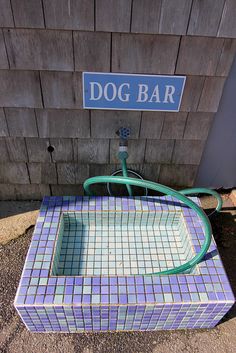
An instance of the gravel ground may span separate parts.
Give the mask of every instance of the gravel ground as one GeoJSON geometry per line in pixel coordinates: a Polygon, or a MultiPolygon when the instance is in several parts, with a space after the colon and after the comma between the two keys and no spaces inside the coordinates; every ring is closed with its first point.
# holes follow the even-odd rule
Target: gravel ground
{"type": "MultiPolygon", "coordinates": [[[[13,306],[13,302],[26,254],[33,232],[33,227],[18,238],[5,245],[0,245],[0,270],[1,274],[0,287],[0,352],[5,353],[75,353],[110,353],[114,352],[141,353],[177,353],[181,352],[188,353],[232,353],[236,351],[236,310],[234,306],[223,320],[214,329],[208,330],[153,331],[149,332],[119,332],[64,334],[34,334],[29,332],[22,323],[13,306]]],[[[236,233],[235,220],[236,212],[226,193],[224,197],[224,211],[212,220],[214,235],[233,289],[236,295],[236,277],[235,273],[236,265],[236,233]]],[[[11,215],[14,211],[18,212],[20,206],[14,206],[14,202],[5,204],[1,201],[0,210],[9,207],[11,215]]],[[[206,197],[201,200],[204,207],[209,209],[214,206],[211,197],[206,197]]],[[[1,214],[1,218],[10,215],[7,211],[1,214]]]]}

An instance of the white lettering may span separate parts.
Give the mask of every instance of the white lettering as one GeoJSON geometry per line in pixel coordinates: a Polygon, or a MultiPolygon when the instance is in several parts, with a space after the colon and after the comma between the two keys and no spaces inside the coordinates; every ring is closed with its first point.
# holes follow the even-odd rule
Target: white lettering
{"type": "Polygon", "coordinates": [[[124,83],[120,85],[118,89],[118,97],[120,101],[124,102],[128,102],[129,100],[130,94],[128,93],[124,93],[122,97],[122,91],[123,87],[127,87],[128,89],[130,88],[130,84],[126,83],[124,83]]]}
{"type": "Polygon", "coordinates": [[[175,87],[171,85],[166,85],[165,95],[163,103],[168,103],[168,99],[170,103],[174,103],[173,95],[175,91],[175,87]]]}
{"type": "Polygon", "coordinates": [[[148,98],[148,94],[147,93],[148,89],[148,85],[144,84],[139,84],[138,87],[139,85],[138,97],[137,102],[146,102],[148,98]]]}
{"type": "Polygon", "coordinates": [[[117,89],[114,83],[110,82],[106,84],[104,88],[104,98],[108,101],[113,101],[116,97],[117,93],[117,89]],[[108,88],[111,87],[112,87],[112,95],[110,99],[108,96],[108,88]]]}
{"type": "Polygon", "coordinates": [[[154,89],[150,99],[149,98],[149,102],[161,103],[160,102],[159,87],[157,84],[154,89]],[[154,102],[153,100],[154,98],[154,102]]]}
{"type": "MultiPolygon", "coordinates": [[[[122,102],[129,102],[131,94],[130,91],[130,83],[123,83],[117,87],[113,82],[106,83],[104,87],[98,82],[90,82],[90,100],[95,101],[99,101],[97,100],[104,99],[110,102],[118,99],[122,102]]],[[[153,103],[161,103],[161,101],[164,103],[175,103],[174,100],[175,87],[172,85],[166,85],[164,92],[161,92],[158,84],[154,88],[150,93],[149,88],[147,84],[138,84],[138,92],[136,101],[142,103],[148,102],[153,103]],[[164,100],[163,98],[163,94],[164,93],[164,100]],[[160,98],[160,93],[162,94],[160,98]]]]}
{"type": "Polygon", "coordinates": [[[91,90],[90,96],[90,100],[99,100],[102,96],[102,88],[101,84],[100,84],[97,82],[90,82],[91,90]],[[96,85],[98,89],[98,94],[96,98],[95,96],[95,85],[96,85]]]}

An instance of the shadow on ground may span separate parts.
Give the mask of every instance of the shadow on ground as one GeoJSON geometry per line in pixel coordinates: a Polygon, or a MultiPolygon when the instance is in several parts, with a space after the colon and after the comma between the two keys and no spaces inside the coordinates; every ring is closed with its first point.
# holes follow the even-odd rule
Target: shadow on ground
{"type": "MultiPolygon", "coordinates": [[[[217,247],[224,265],[227,274],[235,297],[236,297],[236,275],[235,271],[236,267],[236,254],[235,256],[236,248],[236,213],[235,209],[224,208],[224,211],[216,216],[212,223],[213,232],[217,245],[217,247]]],[[[236,303],[224,317],[221,322],[231,319],[236,316],[236,303]]]]}
{"type": "Polygon", "coordinates": [[[19,201],[0,201],[0,219],[16,215],[31,211],[38,210],[40,207],[41,202],[39,201],[23,201],[25,202],[19,201]]]}

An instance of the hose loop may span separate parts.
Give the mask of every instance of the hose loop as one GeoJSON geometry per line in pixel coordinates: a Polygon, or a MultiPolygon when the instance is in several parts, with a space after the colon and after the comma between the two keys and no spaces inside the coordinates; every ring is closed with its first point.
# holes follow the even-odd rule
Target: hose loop
{"type": "MultiPolygon", "coordinates": [[[[203,210],[194,202],[184,195],[194,193],[195,189],[185,190],[179,192],[171,188],[158,183],[153,182],[145,180],[141,180],[124,176],[116,177],[118,176],[96,176],[98,177],[93,177],[86,180],[83,185],[86,194],[92,197],[92,193],[90,189],[91,185],[99,183],[109,183],[124,184],[127,186],[136,186],[160,192],[166,195],[172,196],[182,202],[196,212],[202,221],[205,235],[205,238],[199,253],[195,255],[192,259],[181,265],[170,269],[153,273],[147,274],[145,275],[168,275],[182,273],[193,268],[195,266],[203,259],[209,248],[211,242],[211,238],[212,232],[211,225],[208,218],[203,210]]],[[[218,201],[217,211],[220,210],[221,205],[219,200],[217,197],[218,201]]]]}

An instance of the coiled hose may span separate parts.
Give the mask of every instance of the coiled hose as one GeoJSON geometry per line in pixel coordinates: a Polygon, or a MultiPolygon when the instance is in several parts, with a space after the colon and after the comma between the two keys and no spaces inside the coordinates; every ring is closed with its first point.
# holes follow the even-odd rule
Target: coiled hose
{"type": "Polygon", "coordinates": [[[222,199],[220,195],[213,190],[208,189],[204,188],[195,188],[178,191],[164,185],[150,181],[131,178],[127,176],[127,170],[126,163],[122,161],[123,176],[98,176],[90,178],[85,181],[83,185],[86,195],[93,196],[90,187],[91,185],[99,183],[107,183],[122,184],[126,185],[128,191],[130,196],[132,196],[131,186],[135,186],[160,192],[166,195],[169,195],[177,199],[195,211],[202,221],[204,230],[205,238],[199,253],[195,255],[192,259],[181,265],[170,269],[158,272],[147,274],[145,275],[168,275],[182,273],[191,269],[199,263],[203,258],[207,252],[209,248],[211,241],[212,230],[210,222],[204,211],[194,202],[185,195],[190,195],[202,193],[209,194],[213,196],[217,199],[218,203],[216,208],[214,212],[219,212],[222,207],[222,199]]]}

